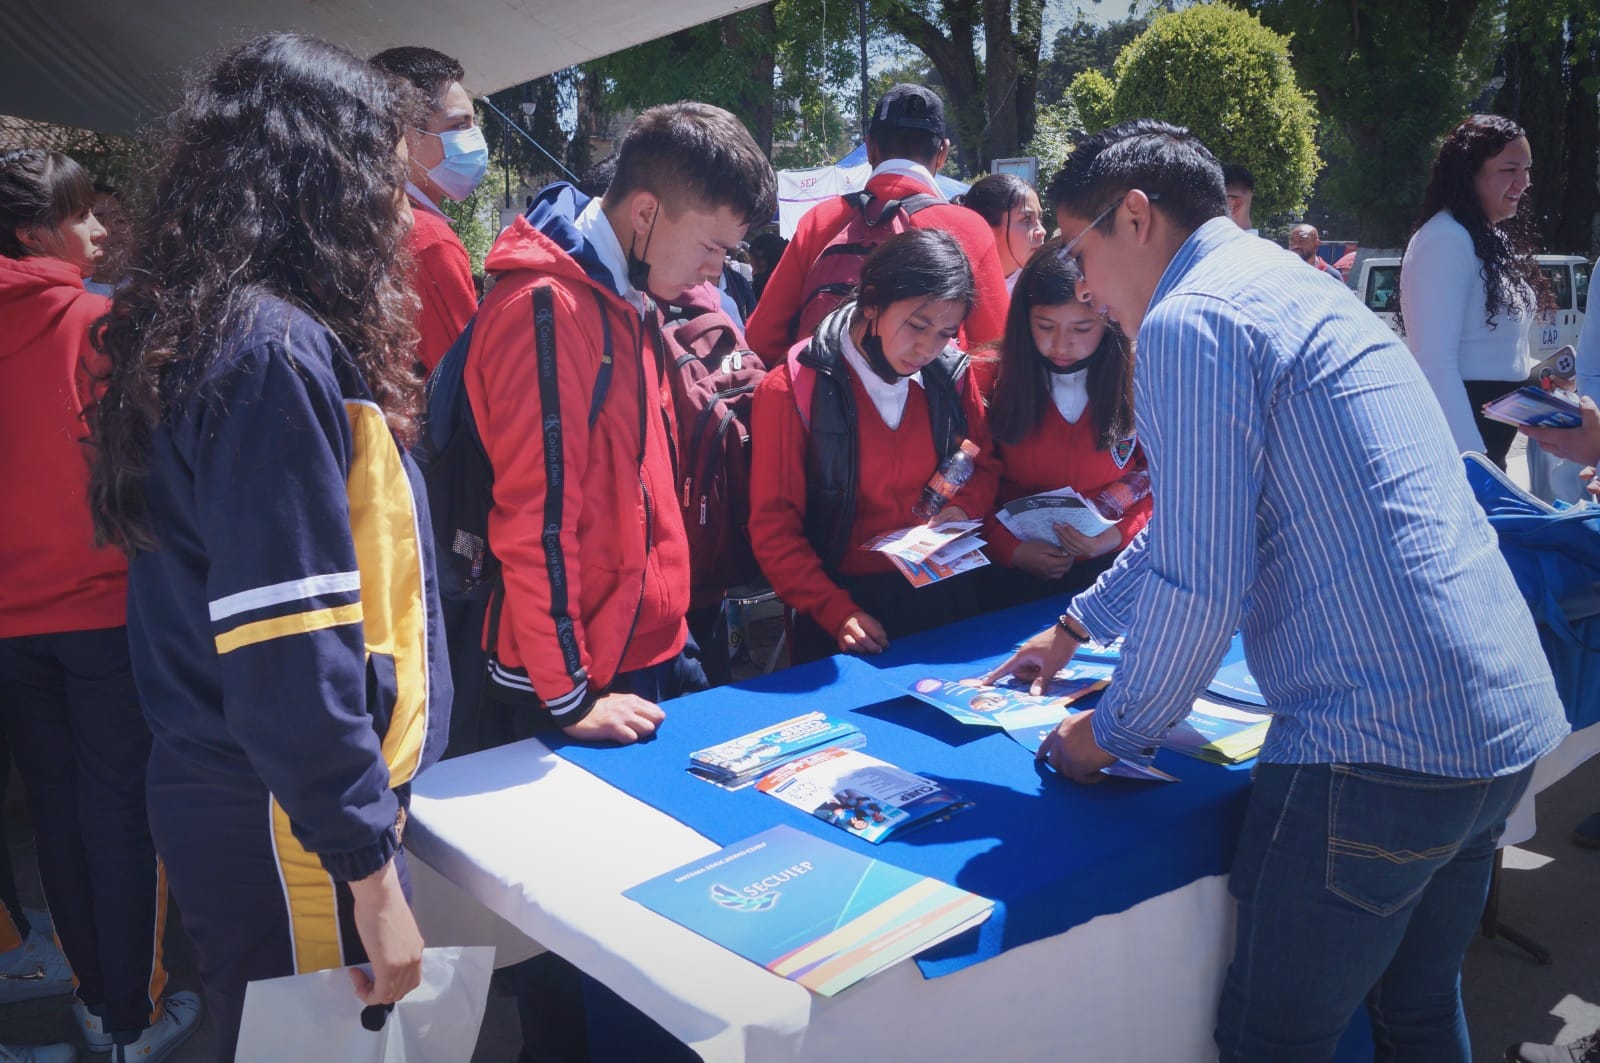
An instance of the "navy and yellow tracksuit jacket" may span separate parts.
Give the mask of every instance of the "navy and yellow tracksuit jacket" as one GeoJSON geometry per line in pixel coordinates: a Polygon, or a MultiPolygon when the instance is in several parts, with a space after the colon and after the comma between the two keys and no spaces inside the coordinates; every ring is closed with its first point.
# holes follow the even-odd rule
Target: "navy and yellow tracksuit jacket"
{"type": "Polygon", "coordinates": [[[135,674],[154,736],[151,792],[165,779],[202,779],[233,794],[259,788],[270,794],[271,832],[279,849],[303,848],[335,883],[360,879],[380,869],[399,847],[406,787],[443,749],[448,731],[450,685],[421,476],[392,435],[351,357],[322,325],[287,302],[262,296],[250,323],[230,339],[193,398],[156,428],[146,491],[160,548],[135,556],[130,569],[129,626],[135,674]]]}

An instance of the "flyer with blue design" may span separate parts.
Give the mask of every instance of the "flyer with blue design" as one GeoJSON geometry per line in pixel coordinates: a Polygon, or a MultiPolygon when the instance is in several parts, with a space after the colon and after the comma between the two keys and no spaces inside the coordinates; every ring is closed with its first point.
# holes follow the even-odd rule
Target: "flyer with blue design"
{"type": "Polygon", "coordinates": [[[832,996],[869,976],[989,917],[994,902],[941,882],[844,849],[788,826],[777,826],[624,891],[625,896],[689,930],[823,996],[832,996]]]}

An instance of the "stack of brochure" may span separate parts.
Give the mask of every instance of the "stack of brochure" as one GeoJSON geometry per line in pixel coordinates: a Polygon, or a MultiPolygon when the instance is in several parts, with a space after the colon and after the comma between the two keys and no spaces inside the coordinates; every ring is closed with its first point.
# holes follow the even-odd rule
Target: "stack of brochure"
{"type": "Polygon", "coordinates": [[[1237,633],[1216,674],[1203,696],[1197,699],[1188,717],[1168,734],[1166,745],[1178,751],[1213,763],[1235,764],[1257,757],[1271,722],[1264,698],[1245,660],[1241,641],[1237,633]]]}
{"type": "Polygon", "coordinates": [[[987,919],[995,904],[990,900],[834,845],[787,826],[777,826],[627,890],[623,895],[685,928],[823,996],[833,996],[861,980],[987,919]]]}
{"type": "Polygon", "coordinates": [[[937,820],[971,806],[969,802],[937,783],[867,755],[847,749],[830,748],[795,760],[762,777],[757,786],[764,792],[867,841],[877,844],[896,831],[937,820]]]}
{"type": "Polygon", "coordinates": [[[981,549],[987,543],[977,534],[983,521],[969,520],[933,526],[917,525],[882,534],[863,544],[862,549],[883,553],[912,585],[919,588],[989,564],[981,549]]]}
{"type": "MultiPolygon", "coordinates": [[[[1231,765],[1252,759],[1258,755],[1271,721],[1264,697],[1245,660],[1241,637],[1236,633],[1218,670],[1203,696],[1196,700],[1189,715],[1169,733],[1164,744],[1175,751],[1213,763],[1231,765]]],[[[1085,644],[1074,654],[1074,661],[1082,663],[1115,663],[1120,657],[1122,639],[1109,645],[1085,644]]]]}
{"type": "Polygon", "coordinates": [[[766,773],[784,764],[824,747],[859,748],[867,743],[865,735],[853,724],[830,717],[821,712],[812,712],[690,754],[690,772],[727,789],[740,789],[753,783],[766,773]]]}

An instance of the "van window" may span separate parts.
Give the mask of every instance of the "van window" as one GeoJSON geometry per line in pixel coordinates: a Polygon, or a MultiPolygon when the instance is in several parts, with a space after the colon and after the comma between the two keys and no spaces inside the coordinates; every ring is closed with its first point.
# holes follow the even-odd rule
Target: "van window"
{"type": "Polygon", "coordinates": [[[1555,301],[1555,310],[1569,310],[1573,308],[1573,287],[1571,274],[1567,265],[1545,265],[1540,267],[1545,276],[1555,301]]]}
{"type": "Polygon", "coordinates": [[[1574,284],[1574,306],[1580,312],[1585,312],[1591,277],[1591,266],[1587,262],[1573,266],[1574,284]]]}
{"type": "Polygon", "coordinates": [[[1399,266],[1374,266],[1369,268],[1367,288],[1364,296],[1367,307],[1376,313],[1397,313],[1399,309],[1399,266]]]}

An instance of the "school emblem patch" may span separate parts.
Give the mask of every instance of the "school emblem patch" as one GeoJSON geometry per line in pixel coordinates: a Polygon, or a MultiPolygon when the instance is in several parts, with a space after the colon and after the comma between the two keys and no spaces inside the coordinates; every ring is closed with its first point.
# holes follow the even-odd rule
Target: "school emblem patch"
{"type": "Polygon", "coordinates": [[[1117,441],[1111,449],[1111,456],[1118,469],[1124,468],[1130,459],[1137,445],[1137,437],[1135,433],[1117,441]]]}

